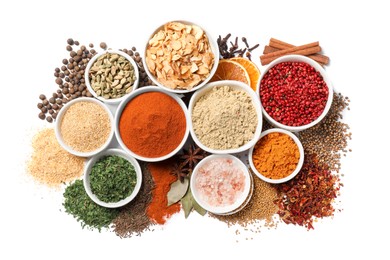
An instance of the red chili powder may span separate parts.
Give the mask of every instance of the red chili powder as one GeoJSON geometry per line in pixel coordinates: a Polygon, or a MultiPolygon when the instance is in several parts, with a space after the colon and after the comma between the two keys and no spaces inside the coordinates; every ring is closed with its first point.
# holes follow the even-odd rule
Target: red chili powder
{"type": "Polygon", "coordinates": [[[148,163],[148,169],[152,176],[156,187],[152,191],[152,200],[147,209],[148,217],[154,221],[159,224],[164,224],[169,217],[174,214],[180,211],[181,208],[179,202],[169,206],[166,205],[168,204],[167,193],[169,192],[171,183],[175,182],[177,180],[177,176],[171,174],[172,168],[172,161],[162,161],[164,162],[152,163],[148,163]]]}
{"type": "Polygon", "coordinates": [[[181,107],[172,97],[160,92],[149,92],[139,95],[133,99],[127,104],[122,113],[119,122],[119,131],[123,142],[130,150],[139,155],[144,157],[153,158],[164,156],[175,150],[182,140],[186,129],[186,120],[185,115],[181,107]]]}

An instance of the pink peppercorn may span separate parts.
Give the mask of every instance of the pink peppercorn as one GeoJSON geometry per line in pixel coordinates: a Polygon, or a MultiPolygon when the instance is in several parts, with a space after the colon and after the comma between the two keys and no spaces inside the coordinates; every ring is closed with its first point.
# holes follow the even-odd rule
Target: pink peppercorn
{"type": "Polygon", "coordinates": [[[309,124],[318,118],[323,112],[327,102],[329,91],[328,87],[320,73],[316,71],[313,67],[306,63],[302,62],[282,62],[271,68],[264,76],[260,85],[260,100],[265,110],[273,119],[282,124],[289,126],[300,126],[309,124]]]}

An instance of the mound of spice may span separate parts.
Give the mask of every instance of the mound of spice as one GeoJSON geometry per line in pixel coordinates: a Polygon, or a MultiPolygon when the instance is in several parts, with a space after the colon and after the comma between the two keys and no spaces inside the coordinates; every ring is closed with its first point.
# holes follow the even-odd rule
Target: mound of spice
{"type": "Polygon", "coordinates": [[[314,154],[318,157],[319,164],[328,166],[330,170],[339,172],[341,165],[340,159],[342,155],[346,156],[346,153],[352,151],[351,149],[347,150],[348,142],[352,138],[352,134],[350,131],[350,127],[345,123],[341,121],[343,118],[343,112],[345,109],[349,109],[349,99],[340,93],[335,93],[331,107],[325,118],[320,123],[313,127],[299,133],[301,141],[306,153],[310,154],[314,154]]]}
{"type": "Polygon", "coordinates": [[[193,108],[192,117],[194,132],[201,143],[210,148],[218,150],[231,149],[238,148],[244,145],[252,139],[256,130],[258,122],[257,117],[257,113],[250,96],[246,92],[241,90],[237,90],[230,86],[223,86],[221,87],[216,87],[201,97],[195,104],[193,108]]]}
{"type": "Polygon", "coordinates": [[[168,206],[168,200],[167,195],[170,189],[171,184],[177,180],[177,176],[171,174],[172,172],[172,162],[169,160],[165,161],[156,163],[149,163],[147,167],[153,178],[155,186],[152,192],[152,199],[147,209],[147,213],[150,219],[156,223],[161,225],[165,223],[169,217],[176,213],[180,211],[181,207],[179,203],[171,204],[173,205],[168,206]]]}
{"type": "Polygon", "coordinates": [[[235,161],[228,157],[224,158],[215,158],[208,161],[200,167],[195,177],[195,187],[200,199],[211,207],[223,207],[233,205],[243,194],[246,183],[246,177],[242,169],[235,161]]]}
{"type": "Polygon", "coordinates": [[[147,209],[152,199],[152,191],[154,188],[154,184],[153,179],[148,169],[145,164],[141,164],[142,174],[143,174],[141,187],[137,195],[130,203],[119,209],[120,211],[119,215],[114,219],[113,224],[113,230],[118,236],[122,238],[126,237],[130,237],[134,235],[141,235],[144,231],[149,230],[154,223],[148,216],[147,209]]]}
{"type": "Polygon", "coordinates": [[[68,107],[64,114],[59,127],[62,138],[65,144],[72,148],[74,150],[80,152],[88,152],[96,150],[105,144],[109,137],[111,130],[111,120],[107,111],[102,106],[92,102],[83,101],[81,102],[77,102],[68,107]]]}
{"type": "Polygon", "coordinates": [[[137,182],[137,176],[133,165],[124,158],[114,155],[109,155],[98,160],[92,167],[90,175],[90,185],[92,193],[100,200],[108,203],[117,202],[126,198],[132,194],[137,182]]]}
{"type": "Polygon", "coordinates": [[[54,129],[50,128],[46,128],[38,132],[34,137],[32,143],[33,152],[31,158],[28,163],[27,170],[30,175],[36,180],[41,183],[50,186],[58,186],[67,182],[72,181],[82,176],[84,164],[84,158],[78,157],[71,154],[66,151],[61,147],[56,138],[54,129]]]}
{"type": "Polygon", "coordinates": [[[254,165],[258,172],[267,178],[272,179],[281,179],[286,177],[290,175],[296,169],[298,162],[300,158],[300,153],[297,145],[291,137],[286,134],[282,133],[275,132],[271,132],[262,137],[256,144],[253,150],[252,159],[254,165]]]}
{"type": "Polygon", "coordinates": [[[252,229],[250,230],[256,233],[260,232],[262,225],[270,227],[277,225],[273,218],[273,216],[278,212],[278,208],[274,202],[279,196],[276,187],[273,185],[263,181],[252,173],[253,181],[253,192],[251,198],[246,206],[241,210],[235,214],[229,215],[224,216],[211,214],[211,216],[215,218],[228,224],[229,226],[237,224],[243,227],[252,229]]]}
{"type": "Polygon", "coordinates": [[[272,118],[278,122],[288,126],[300,126],[309,124],[318,118],[323,112],[327,102],[329,91],[328,87],[320,73],[313,67],[306,63],[302,62],[282,62],[271,68],[264,76],[260,84],[260,99],[265,110],[272,118]]]}
{"type": "Polygon", "coordinates": [[[151,158],[161,157],[170,153],[177,148],[182,141],[186,130],[186,120],[184,112],[182,108],[175,99],[161,92],[149,92],[138,95],[127,104],[123,110],[119,120],[119,132],[123,142],[131,151],[141,156],[151,158]]]}
{"type": "Polygon", "coordinates": [[[339,178],[331,173],[329,169],[320,166],[317,159],[312,155],[305,157],[305,161],[301,170],[295,178],[288,182],[277,186],[281,196],[276,202],[279,208],[278,214],[285,223],[303,226],[309,229],[313,229],[313,223],[316,218],[320,218],[332,216],[334,213],[335,209],[332,204],[338,195],[341,184],[339,178]]]}
{"type": "Polygon", "coordinates": [[[210,75],[210,72],[216,58],[211,50],[210,43],[206,34],[201,28],[195,25],[185,24],[178,22],[169,22],[150,39],[146,51],[146,63],[150,71],[157,79],[160,83],[169,88],[174,89],[191,89],[198,85],[210,75]]]}
{"type": "Polygon", "coordinates": [[[119,210],[107,208],[100,206],[92,201],[87,194],[84,188],[83,181],[81,180],[77,180],[68,186],[67,187],[64,193],[65,200],[63,204],[66,212],[74,216],[81,224],[83,228],[88,227],[92,229],[98,229],[99,231],[103,228],[108,228],[113,220],[118,216],[119,210]]]}
{"type": "Polygon", "coordinates": [[[107,52],[99,57],[97,59],[92,65],[88,73],[91,87],[95,92],[97,96],[100,96],[106,99],[114,99],[119,98],[129,93],[133,90],[133,86],[136,79],[135,70],[130,61],[120,54],[107,52]]]}

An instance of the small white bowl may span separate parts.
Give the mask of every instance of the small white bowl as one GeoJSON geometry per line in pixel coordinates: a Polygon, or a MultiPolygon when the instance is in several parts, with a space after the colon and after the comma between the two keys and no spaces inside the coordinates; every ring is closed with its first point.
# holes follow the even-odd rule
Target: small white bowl
{"type": "Polygon", "coordinates": [[[122,148],[132,156],[139,160],[150,162],[154,162],[161,161],[165,160],[175,155],[183,147],[186,142],[188,138],[189,132],[189,126],[190,122],[187,108],[185,104],[177,95],[170,92],[165,89],[160,88],[155,86],[146,86],[148,87],[143,87],[131,93],[127,96],[125,98],[119,105],[116,113],[115,120],[115,132],[118,142],[122,148]],[[126,106],[131,100],[137,96],[149,92],[159,92],[167,95],[174,99],[178,103],[182,109],[185,116],[186,122],[186,129],[183,138],[181,142],[177,147],[177,148],[168,154],[160,157],[156,157],[150,158],[139,155],[129,149],[124,143],[121,137],[119,129],[119,122],[123,111],[126,106]]]}
{"type": "Polygon", "coordinates": [[[217,69],[219,60],[219,48],[216,41],[212,38],[210,34],[205,30],[203,26],[189,21],[179,20],[171,21],[167,22],[160,26],[155,30],[153,32],[148,39],[145,48],[143,62],[144,67],[145,71],[150,79],[158,86],[165,89],[170,92],[183,94],[186,93],[193,92],[201,88],[211,80],[217,69]],[[179,22],[188,25],[195,25],[201,28],[205,33],[209,41],[211,50],[214,56],[214,63],[209,75],[206,79],[199,84],[188,90],[184,89],[172,89],[161,84],[157,79],[150,71],[146,63],[146,54],[147,48],[149,44],[149,40],[152,39],[155,34],[162,29],[164,29],[164,25],[170,22],[179,22]]]}
{"type": "Polygon", "coordinates": [[[254,145],[260,136],[262,129],[262,114],[260,102],[258,97],[254,91],[246,84],[238,81],[226,80],[222,81],[218,81],[209,83],[201,89],[195,92],[192,96],[190,100],[189,106],[190,130],[191,135],[196,144],[201,148],[206,151],[213,154],[232,154],[242,152],[249,149],[254,145]],[[255,107],[257,115],[258,123],[257,127],[252,139],[241,147],[233,149],[218,150],[208,147],[201,142],[196,135],[193,127],[192,118],[193,109],[197,101],[204,95],[216,87],[220,87],[222,86],[229,86],[235,89],[245,91],[251,97],[253,106],[255,107]]]}
{"type": "Polygon", "coordinates": [[[251,168],[254,173],[261,179],[266,182],[274,184],[278,184],[286,182],[290,180],[296,176],[298,174],[302,167],[304,160],[304,150],[302,144],[296,135],[295,136],[292,132],[282,129],[278,128],[274,128],[265,131],[262,133],[258,141],[263,137],[271,133],[280,133],[285,134],[291,137],[297,146],[300,154],[300,157],[297,165],[296,168],[291,174],[284,178],[280,179],[271,179],[266,177],[259,172],[256,168],[254,164],[252,159],[253,155],[254,145],[249,151],[248,156],[248,160],[251,168]]]}
{"type": "MultiPolygon", "coordinates": [[[[319,63],[305,56],[301,55],[286,55],[276,59],[269,64],[261,75],[259,80],[259,84],[257,89],[257,93],[260,97],[261,82],[263,78],[271,68],[280,63],[285,62],[303,62],[308,64],[321,74],[328,88],[328,97],[326,105],[321,115],[315,120],[308,124],[300,126],[291,126],[285,125],[279,122],[274,119],[267,113],[262,104],[261,105],[263,113],[265,117],[273,126],[284,129],[289,131],[296,132],[304,130],[312,127],[317,124],[325,117],[329,110],[331,106],[333,98],[333,87],[331,83],[330,79],[326,72],[319,63]]],[[[260,101],[261,104],[261,98],[260,101]]]]}
{"type": "Polygon", "coordinates": [[[245,164],[239,159],[232,155],[227,154],[223,155],[210,155],[205,158],[198,163],[194,169],[191,176],[190,185],[191,191],[193,196],[195,200],[201,207],[210,212],[215,214],[222,215],[230,215],[236,213],[243,208],[249,201],[252,194],[252,179],[249,171],[245,164]],[[233,204],[225,206],[217,207],[209,205],[209,203],[201,199],[198,189],[196,187],[196,178],[200,169],[207,163],[210,161],[218,158],[231,159],[235,165],[242,169],[243,173],[245,177],[245,185],[244,190],[237,200],[233,204]]]}
{"type": "Polygon", "coordinates": [[[104,207],[109,208],[116,208],[121,207],[127,204],[135,198],[139,191],[142,183],[142,171],[139,164],[135,159],[125,152],[119,149],[108,149],[97,155],[88,160],[84,169],[84,175],[83,182],[86,192],[91,199],[97,204],[104,207]],[[90,185],[90,173],[95,163],[101,158],[110,155],[114,155],[119,156],[125,159],[131,163],[134,167],[137,177],[137,181],[133,191],[128,197],[117,202],[108,203],[102,201],[98,199],[96,195],[92,193],[90,185]]]}
{"type": "Polygon", "coordinates": [[[94,98],[86,97],[82,97],[73,100],[65,104],[58,114],[56,120],[55,128],[55,132],[57,140],[62,147],[68,152],[74,155],[82,157],[90,157],[106,149],[111,142],[114,134],[114,119],[112,114],[108,107],[100,101],[94,98]],[[62,121],[63,117],[65,113],[68,109],[70,107],[74,104],[80,102],[89,102],[94,103],[98,105],[104,109],[109,117],[111,126],[110,132],[108,137],[106,141],[102,146],[95,150],[88,152],[83,152],[77,151],[65,143],[62,137],[61,132],[60,125],[62,121]]]}
{"type": "Polygon", "coordinates": [[[112,50],[110,49],[103,52],[94,55],[88,63],[86,67],[84,76],[85,80],[85,83],[90,93],[96,98],[110,105],[118,105],[123,99],[137,88],[139,83],[139,72],[138,67],[134,60],[127,54],[121,51],[117,50],[112,50]],[[89,73],[90,69],[95,62],[98,58],[107,53],[112,53],[120,55],[130,62],[134,69],[134,73],[136,77],[136,79],[134,83],[133,84],[133,88],[131,92],[119,98],[111,99],[106,99],[101,96],[98,96],[91,86],[89,78],[89,73]]]}

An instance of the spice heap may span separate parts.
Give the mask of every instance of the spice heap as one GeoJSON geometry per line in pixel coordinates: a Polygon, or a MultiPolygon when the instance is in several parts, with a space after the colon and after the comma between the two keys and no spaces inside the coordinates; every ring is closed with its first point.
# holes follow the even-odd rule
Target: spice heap
{"type": "Polygon", "coordinates": [[[277,186],[281,196],[276,202],[279,207],[278,214],[285,223],[290,224],[295,224],[307,227],[309,229],[313,229],[313,222],[315,218],[320,218],[332,216],[335,210],[332,204],[334,200],[337,196],[341,185],[337,176],[332,174],[329,170],[318,165],[318,162],[316,158],[312,156],[306,156],[305,161],[301,170],[297,176],[288,182],[277,186]]]}
{"type": "Polygon", "coordinates": [[[260,91],[260,98],[265,111],[274,119],[278,122],[288,126],[299,126],[306,125],[317,119],[323,112],[327,102],[329,91],[328,87],[320,73],[313,67],[306,63],[302,62],[282,62],[271,68],[264,76],[261,82],[260,91]]]}
{"type": "Polygon", "coordinates": [[[97,96],[100,96],[106,99],[114,99],[119,98],[129,93],[133,90],[134,82],[136,81],[136,77],[134,69],[131,63],[123,56],[116,53],[109,53],[109,52],[100,56],[92,65],[89,71],[89,78],[92,89],[94,90],[97,96]]]}
{"type": "Polygon", "coordinates": [[[260,58],[263,66],[269,63],[273,60],[283,55],[294,54],[299,54],[304,55],[314,60],[322,65],[327,65],[329,62],[329,57],[318,53],[322,49],[318,46],[318,42],[314,43],[314,47],[312,47],[313,45],[304,45],[298,49],[294,45],[278,40],[274,38],[270,38],[269,45],[266,45],[264,49],[263,54],[260,58]],[[304,47],[309,47],[305,49],[304,47]],[[269,54],[268,56],[265,54],[269,54]]]}
{"type": "Polygon", "coordinates": [[[121,208],[119,214],[113,221],[113,229],[116,234],[120,237],[130,237],[134,235],[139,235],[143,232],[150,229],[153,224],[152,220],[148,216],[147,209],[152,199],[152,191],[154,188],[154,182],[146,164],[141,164],[142,174],[143,174],[141,187],[136,197],[128,204],[121,208]]]}
{"type": "Polygon", "coordinates": [[[181,208],[180,204],[176,203],[168,206],[168,200],[167,195],[170,189],[170,185],[176,181],[177,177],[171,174],[172,170],[172,161],[164,161],[157,163],[148,163],[148,169],[152,176],[155,186],[152,192],[152,199],[147,209],[147,213],[149,218],[153,221],[158,224],[164,224],[168,218],[174,214],[179,212],[181,208]]]}
{"type": "Polygon", "coordinates": [[[246,183],[246,177],[241,167],[234,161],[228,157],[226,158],[215,158],[208,161],[204,164],[199,169],[194,180],[195,182],[195,187],[201,201],[210,207],[214,207],[218,208],[233,205],[243,194],[246,183]]]}
{"type": "Polygon", "coordinates": [[[341,93],[333,94],[333,101],[330,109],[325,118],[317,125],[299,133],[300,138],[306,154],[314,154],[317,156],[319,164],[328,166],[330,170],[339,172],[341,165],[340,159],[343,153],[345,157],[347,151],[352,151],[351,149],[347,150],[348,140],[351,140],[352,135],[347,124],[340,121],[343,117],[342,114],[345,109],[349,109],[349,101],[348,97],[344,97],[341,93]]]}
{"type": "Polygon", "coordinates": [[[246,38],[247,37],[242,37],[241,40],[245,45],[244,49],[239,47],[238,37],[235,37],[235,39],[234,43],[230,41],[230,48],[228,45],[228,41],[231,36],[230,32],[229,34],[222,38],[220,34],[217,40],[217,42],[219,49],[220,55],[223,59],[227,59],[232,58],[237,56],[240,57],[244,57],[244,56],[250,60],[251,60],[251,52],[260,46],[257,44],[252,47],[250,47],[246,38]]]}
{"type": "Polygon", "coordinates": [[[83,101],[81,102],[77,102],[71,105],[65,112],[59,127],[62,138],[65,144],[72,148],[74,150],[80,152],[88,152],[96,150],[105,144],[109,137],[111,130],[111,120],[106,110],[102,106],[93,102],[83,101]]]}
{"type": "Polygon", "coordinates": [[[77,180],[68,186],[67,187],[64,193],[65,200],[63,204],[66,212],[74,216],[81,224],[83,228],[88,227],[92,229],[98,229],[99,231],[103,228],[108,228],[120,211],[117,209],[113,209],[107,208],[100,206],[93,202],[87,194],[84,188],[83,181],[81,180],[77,180]]]}
{"type": "Polygon", "coordinates": [[[231,149],[240,147],[244,145],[252,139],[256,130],[258,122],[257,117],[257,113],[250,96],[245,91],[237,90],[230,86],[224,86],[220,87],[216,87],[202,96],[194,105],[192,115],[192,119],[194,131],[201,143],[210,148],[218,150],[231,149]]]}
{"type": "Polygon", "coordinates": [[[290,175],[296,168],[300,157],[300,153],[297,145],[291,137],[284,133],[272,132],[262,137],[256,144],[253,150],[253,154],[251,159],[258,172],[267,178],[272,179],[281,179],[286,177],[290,175]]]}
{"type": "Polygon", "coordinates": [[[167,155],[177,148],[182,141],[186,130],[186,119],[182,108],[177,101],[168,95],[161,92],[149,92],[138,95],[127,104],[123,110],[119,120],[119,132],[124,144],[134,153],[141,156],[151,158],[155,158],[167,155]]]}
{"type": "Polygon", "coordinates": [[[199,27],[195,25],[185,24],[178,22],[169,22],[150,39],[146,51],[146,63],[150,72],[155,76],[160,83],[169,88],[174,89],[187,89],[189,90],[198,85],[210,75],[210,72],[216,58],[211,49],[209,40],[205,32],[199,27]]]}
{"type": "Polygon", "coordinates": [[[232,215],[228,215],[224,216],[220,215],[210,215],[213,217],[228,224],[229,226],[237,224],[243,227],[247,228],[251,228],[251,231],[256,232],[260,232],[262,226],[264,225],[270,227],[277,225],[273,217],[278,211],[278,207],[274,202],[278,197],[277,190],[275,186],[263,181],[253,174],[253,191],[252,196],[247,205],[240,211],[232,215]]]}
{"type": "Polygon", "coordinates": [[[90,174],[90,185],[92,193],[100,200],[107,203],[117,202],[126,198],[132,194],[137,182],[137,176],[133,165],[124,158],[114,155],[109,155],[98,160],[92,167],[90,174]]]}
{"type": "Polygon", "coordinates": [[[83,173],[84,162],[84,158],[74,156],[63,149],[58,142],[55,135],[54,129],[47,128],[40,131],[35,135],[32,143],[33,153],[27,167],[28,172],[34,179],[43,184],[50,186],[57,186],[81,177],[83,173]]]}

